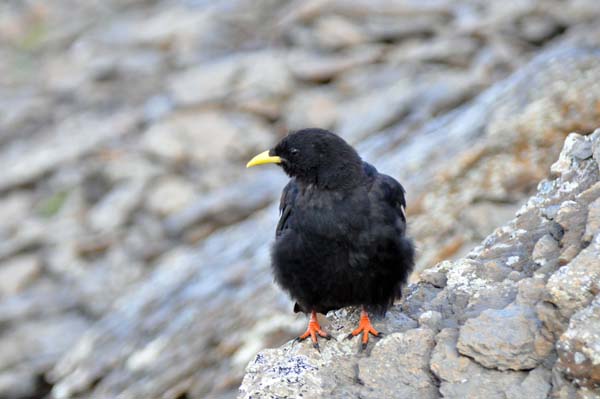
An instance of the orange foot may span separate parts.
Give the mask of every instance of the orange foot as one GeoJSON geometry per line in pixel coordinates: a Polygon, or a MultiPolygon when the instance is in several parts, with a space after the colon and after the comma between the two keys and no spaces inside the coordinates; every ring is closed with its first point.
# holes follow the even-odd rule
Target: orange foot
{"type": "Polygon", "coordinates": [[[368,314],[364,308],[363,308],[361,312],[361,316],[358,328],[352,331],[346,338],[349,339],[362,333],[363,333],[361,349],[362,350],[366,349],[369,339],[369,334],[379,337],[384,334],[377,331],[372,325],[369,318],[368,314]]]}
{"type": "Polygon", "coordinates": [[[298,337],[295,341],[302,341],[310,336],[313,343],[313,347],[315,347],[319,351],[319,347],[317,337],[318,336],[322,337],[326,339],[331,339],[331,335],[326,332],[322,330],[317,320],[317,316],[315,311],[312,311],[310,320],[306,332],[298,337]]]}

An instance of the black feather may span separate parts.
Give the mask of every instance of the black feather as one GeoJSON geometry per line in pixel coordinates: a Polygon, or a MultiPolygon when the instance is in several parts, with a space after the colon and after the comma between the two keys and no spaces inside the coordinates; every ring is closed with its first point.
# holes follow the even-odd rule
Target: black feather
{"type": "Polygon", "coordinates": [[[308,129],[291,134],[282,140],[270,153],[282,157],[282,167],[292,178],[283,191],[280,206],[281,214],[272,251],[272,266],[276,281],[297,302],[293,310],[307,312],[314,310],[321,313],[351,305],[365,305],[369,310],[382,313],[401,295],[401,286],[405,284],[414,264],[414,251],[412,243],[406,236],[405,201],[403,186],[391,177],[380,173],[371,165],[362,161],[354,149],[333,133],[318,129],[308,129]]]}

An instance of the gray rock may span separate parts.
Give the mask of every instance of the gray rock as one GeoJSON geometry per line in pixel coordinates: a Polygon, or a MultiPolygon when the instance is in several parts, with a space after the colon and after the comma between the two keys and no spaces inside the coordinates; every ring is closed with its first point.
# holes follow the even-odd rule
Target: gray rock
{"type": "Polygon", "coordinates": [[[586,386],[591,388],[597,387],[600,383],[600,296],[597,296],[595,300],[587,307],[576,313],[571,319],[568,328],[557,343],[557,349],[559,357],[557,368],[577,384],[582,386],[586,386]]]}
{"type": "Polygon", "coordinates": [[[241,64],[243,68],[236,80],[232,95],[229,102],[243,110],[251,112],[272,119],[278,118],[282,113],[283,102],[291,95],[295,87],[295,83],[282,54],[267,51],[248,56],[241,64]]]}
{"type": "Polygon", "coordinates": [[[111,182],[118,183],[128,180],[146,181],[164,173],[164,171],[160,164],[152,160],[148,159],[141,153],[129,154],[125,157],[118,157],[107,160],[102,171],[111,182]]]}
{"type": "Polygon", "coordinates": [[[428,310],[430,311],[423,312],[419,318],[418,322],[420,327],[427,327],[437,332],[440,328],[442,320],[442,316],[439,312],[428,310]]]}
{"type": "Polygon", "coordinates": [[[590,158],[592,155],[592,142],[587,138],[584,140],[577,140],[574,146],[571,151],[572,156],[580,160],[584,160],[590,158]]]}
{"type": "Polygon", "coordinates": [[[520,384],[516,384],[508,387],[506,393],[507,399],[517,399],[522,398],[539,399],[543,399],[547,398],[552,386],[551,379],[551,372],[543,367],[539,367],[529,372],[520,384]]]}
{"type": "Polygon", "coordinates": [[[555,266],[558,265],[558,257],[560,252],[559,248],[559,244],[550,234],[546,234],[537,241],[533,250],[532,256],[532,260],[543,268],[544,271],[549,270],[554,271],[555,266]]]}
{"type": "Polygon", "coordinates": [[[391,53],[387,55],[387,59],[393,64],[432,62],[446,62],[453,65],[460,65],[464,66],[469,65],[474,54],[479,48],[477,41],[472,38],[464,37],[445,37],[437,40],[413,41],[407,41],[403,44],[395,48],[391,53]]]}
{"type": "Polygon", "coordinates": [[[600,169],[600,145],[597,138],[600,136],[600,129],[596,129],[592,135],[591,134],[590,138],[593,142],[592,143],[593,158],[595,159],[598,164],[600,169]]]}
{"type": "Polygon", "coordinates": [[[478,364],[468,357],[462,355],[457,351],[456,346],[459,333],[456,329],[443,329],[436,337],[436,345],[431,357],[430,367],[432,371],[440,381],[440,392],[444,398],[475,398],[480,397],[501,399],[506,397],[506,392],[522,381],[526,374],[522,372],[507,371],[503,372],[485,368],[478,364]]]}
{"type": "Polygon", "coordinates": [[[598,262],[598,257],[600,253],[600,240],[594,239],[590,245],[579,253],[568,265],[562,267],[548,279],[547,290],[548,300],[557,306],[560,312],[564,317],[569,318],[575,313],[588,305],[594,299],[594,293],[600,291],[600,265],[598,262]]]}
{"type": "Polygon", "coordinates": [[[591,156],[591,147],[582,135],[572,133],[566,138],[564,148],[558,160],[551,167],[551,172],[557,174],[565,173],[570,169],[572,158],[577,153],[580,157],[585,155],[584,159],[591,156]]]}
{"type": "Polygon", "coordinates": [[[461,327],[457,347],[461,354],[474,358],[477,362],[486,367],[502,370],[525,370],[535,368],[549,353],[552,347],[551,342],[546,342],[541,333],[541,323],[536,317],[533,309],[521,306],[513,306],[498,310],[485,310],[479,317],[469,320],[461,327]]]}
{"type": "Polygon", "coordinates": [[[332,15],[328,15],[320,18],[316,21],[314,34],[316,39],[321,47],[335,49],[360,45],[365,43],[368,39],[367,35],[360,26],[354,24],[348,19],[338,16],[332,15]]]}
{"type": "Polygon", "coordinates": [[[169,87],[176,104],[187,106],[230,102],[244,109],[275,118],[279,114],[281,103],[291,92],[294,86],[292,77],[284,60],[284,54],[264,51],[229,57],[214,62],[202,64],[179,74],[171,79],[169,87]]]}
{"type": "Polygon", "coordinates": [[[9,90],[5,87],[3,90],[7,95],[2,101],[0,105],[4,111],[0,115],[0,126],[3,126],[3,131],[0,135],[0,142],[4,143],[8,139],[12,138],[14,135],[29,129],[31,125],[42,123],[50,118],[50,104],[51,100],[40,95],[34,90],[24,89],[26,90],[9,90]]]}
{"type": "Polygon", "coordinates": [[[588,211],[586,225],[584,234],[582,238],[584,243],[589,243],[600,230],[600,198],[597,198],[594,202],[590,203],[588,207],[588,211]]]}
{"type": "Polygon", "coordinates": [[[11,234],[20,222],[25,219],[33,204],[33,198],[25,192],[17,191],[18,192],[13,192],[6,196],[0,199],[0,218],[2,221],[0,227],[1,234],[11,234]]]}
{"type": "MultiPolygon", "coordinates": [[[[517,293],[517,289],[516,284],[512,281],[508,279],[498,284],[491,283],[487,286],[480,289],[474,292],[472,297],[464,296],[467,301],[466,307],[462,308],[456,307],[455,312],[460,322],[464,322],[466,319],[476,317],[485,309],[502,309],[515,300],[517,293]]],[[[457,291],[464,295],[467,291],[457,291]]]]}
{"type": "Polygon", "coordinates": [[[284,113],[285,121],[288,129],[293,130],[297,130],[309,126],[317,126],[323,128],[331,128],[335,125],[338,115],[338,100],[328,92],[324,90],[311,90],[309,91],[303,90],[294,95],[287,104],[284,113]]]}
{"type": "Polygon", "coordinates": [[[445,16],[441,13],[437,14],[433,13],[418,13],[413,15],[396,15],[392,16],[380,15],[367,15],[364,24],[364,30],[372,40],[401,40],[434,34],[436,30],[436,27],[444,24],[445,16]]]}
{"type": "Polygon", "coordinates": [[[172,111],[173,107],[173,102],[169,97],[165,96],[157,95],[147,100],[144,106],[144,117],[146,121],[153,123],[166,116],[172,111]]]}
{"type": "MultiPolygon", "coordinates": [[[[75,340],[79,339],[83,332],[89,325],[84,319],[74,314],[67,313],[61,316],[53,318],[43,318],[33,321],[28,321],[4,332],[0,344],[0,369],[4,370],[8,368],[23,369],[27,370],[34,375],[41,375],[51,367],[70,347],[75,340]],[[29,353],[35,353],[36,357],[28,356],[29,353]]],[[[9,391],[17,386],[5,388],[9,391]]],[[[22,389],[26,389],[25,385],[22,389]]]]}
{"type": "Polygon", "coordinates": [[[24,153],[20,152],[17,158],[15,148],[7,150],[4,155],[0,156],[1,161],[0,166],[4,172],[0,180],[0,191],[11,187],[28,183],[35,180],[44,174],[58,167],[76,159],[95,150],[102,144],[110,140],[124,135],[132,130],[138,120],[138,115],[133,111],[126,112],[124,111],[108,118],[97,115],[81,115],[64,121],[62,125],[56,127],[55,132],[39,138],[33,143],[27,143],[28,151],[24,153]],[[80,134],[85,130],[86,134],[80,134]]]}
{"type": "MultiPolygon", "coordinates": [[[[568,55],[554,49],[534,60],[518,74],[508,78],[503,84],[494,85],[475,99],[473,103],[441,124],[430,126],[432,140],[440,139],[427,150],[418,140],[405,139],[395,152],[389,168],[395,171],[416,199],[414,204],[409,203],[408,210],[416,206],[418,210],[412,219],[412,233],[424,250],[418,259],[417,270],[451,256],[460,257],[464,250],[475,244],[458,229],[455,221],[463,218],[451,218],[447,215],[462,213],[469,210],[473,203],[479,203],[491,193],[502,202],[515,201],[517,192],[522,192],[525,200],[526,186],[533,187],[537,181],[546,174],[546,168],[555,160],[564,136],[556,137],[555,151],[552,156],[547,152],[540,154],[538,160],[545,158],[545,167],[540,169],[523,164],[510,171],[506,165],[518,165],[507,160],[515,158],[520,150],[508,144],[507,138],[520,131],[536,132],[540,125],[554,125],[559,131],[564,121],[557,117],[561,106],[551,92],[564,90],[550,83],[569,79],[572,68],[598,73],[586,57],[580,58],[576,50],[568,55]],[[423,178],[413,179],[419,171],[430,170],[434,158],[454,159],[439,170],[440,178],[435,186],[423,187],[423,197],[419,197],[418,188],[423,178]],[[497,149],[504,148],[502,156],[495,150],[488,153],[472,143],[497,140],[497,149]],[[471,144],[471,149],[464,152],[453,147],[459,136],[471,144]],[[460,187],[486,187],[493,181],[502,183],[479,194],[476,190],[463,191],[460,187]],[[451,156],[455,151],[464,154],[464,158],[456,159],[451,156]],[[536,91],[523,91],[524,87],[530,88],[541,84],[536,91]],[[394,163],[401,160],[403,168],[394,168],[394,163]],[[456,203],[471,205],[456,208],[456,203]],[[552,60],[560,60],[560,64],[554,64],[552,60]],[[498,167],[490,166],[498,161],[498,167]],[[437,195],[431,191],[440,189],[437,195]]],[[[581,96],[569,97],[572,87],[559,96],[568,102],[579,103],[581,96]]],[[[584,111],[585,115],[579,115],[571,120],[575,125],[582,120],[592,121],[597,118],[584,111]]],[[[564,186],[563,190],[579,191],[576,178],[564,186]]],[[[581,109],[593,110],[596,99],[581,109]]],[[[591,81],[581,82],[576,85],[596,85],[591,81]]],[[[540,137],[534,140],[538,143],[550,139],[540,137]]],[[[593,123],[585,129],[596,129],[593,123]]],[[[563,135],[571,131],[569,126],[563,135]]],[[[582,177],[581,184],[587,185],[582,177]]],[[[400,135],[394,129],[395,137],[400,135]]],[[[581,86],[583,92],[590,93],[581,86]]]]}
{"type": "Polygon", "coordinates": [[[167,177],[153,184],[148,193],[145,201],[148,209],[161,216],[168,216],[178,212],[190,205],[197,194],[194,186],[188,181],[179,177],[167,177]]]}
{"type": "Polygon", "coordinates": [[[595,201],[598,198],[600,198],[600,182],[598,182],[593,184],[588,188],[576,195],[575,200],[580,203],[584,205],[588,205],[595,201]]]}
{"type": "Polygon", "coordinates": [[[115,31],[108,34],[114,33],[114,40],[124,41],[135,46],[153,47],[157,49],[163,49],[167,47],[175,47],[175,52],[178,53],[191,50],[192,44],[200,34],[208,34],[210,30],[215,28],[212,19],[211,13],[205,10],[190,8],[182,6],[177,6],[149,13],[151,14],[133,18],[126,24],[114,24],[111,28],[115,31]]]}
{"type": "Polygon", "coordinates": [[[543,298],[545,291],[545,282],[543,278],[537,277],[529,278],[521,279],[518,284],[518,292],[517,296],[516,303],[520,305],[529,306],[533,307],[543,298]]]}
{"type": "Polygon", "coordinates": [[[376,344],[368,357],[359,361],[358,379],[365,385],[359,397],[368,398],[377,398],[398,396],[403,397],[435,398],[440,397],[434,380],[428,371],[429,358],[434,345],[434,333],[429,329],[414,329],[403,333],[396,333],[386,337],[376,344]],[[385,367],[387,372],[381,373],[381,367],[385,367]],[[402,362],[398,361],[398,356],[402,356],[402,362]]]}
{"type": "Polygon", "coordinates": [[[120,184],[112,190],[97,204],[91,209],[88,216],[91,227],[97,231],[102,232],[110,231],[122,226],[127,222],[134,209],[140,205],[145,186],[145,181],[132,181],[120,184]]]}
{"type": "MultiPolygon", "coordinates": [[[[392,126],[402,121],[411,110],[417,107],[419,111],[413,116],[415,119],[426,118],[433,113],[440,112],[450,103],[454,103],[469,96],[468,92],[472,90],[475,84],[476,76],[467,76],[450,73],[441,76],[431,77],[418,71],[408,71],[407,75],[403,74],[374,91],[359,90],[353,98],[340,105],[338,122],[335,130],[355,144],[366,137],[387,127],[392,126]]],[[[361,86],[369,86],[368,82],[361,86]]]]}
{"type": "Polygon", "coordinates": [[[556,216],[556,222],[560,224],[564,231],[564,234],[561,240],[562,247],[567,250],[571,247],[580,248],[581,244],[581,239],[585,229],[587,216],[583,205],[573,201],[566,201],[562,203],[556,216]]]}
{"type": "Polygon", "coordinates": [[[168,118],[152,126],[144,133],[143,144],[147,151],[152,154],[172,163],[195,162],[203,166],[228,160],[239,160],[249,156],[255,152],[269,148],[273,141],[269,127],[259,119],[246,114],[224,114],[213,111],[193,112],[177,112],[168,118]]]}
{"type": "Polygon", "coordinates": [[[169,216],[165,221],[165,226],[168,234],[177,235],[194,226],[203,226],[212,229],[238,221],[248,216],[257,210],[263,208],[278,197],[278,188],[285,184],[283,176],[279,173],[274,173],[267,171],[262,171],[243,181],[237,182],[228,187],[215,191],[209,195],[203,196],[193,201],[187,206],[169,216]]]}
{"type": "Polygon", "coordinates": [[[498,226],[506,223],[512,219],[518,209],[518,204],[512,204],[500,205],[492,201],[490,202],[481,202],[473,204],[462,212],[459,217],[467,225],[471,227],[473,235],[483,238],[498,226]]]}
{"type": "Polygon", "coordinates": [[[21,223],[20,223],[18,231],[11,237],[6,239],[0,243],[0,259],[5,259],[16,254],[39,248],[43,243],[46,232],[44,223],[36,219],[26,219],[21,223]]]}
{"type": "Polygon", "coordinates": [[[556,21],[550,18],[546,18],[542,15],[536,14],[528,15],[524,18],[520,27],[520,34],[528,41],[535,43],[540,43],[546,41],[556,34],[560,27],[556,21]]]}
{"type": "Polygon", "coordinates": [[[338,120],[335,129],[349,141],[355,143],[386,126],[398,121],[407,113],[417,94],[416,92],[410,92],[407,90],[409,85],[407,81],[401,81],[379,91],[354,98],[341,104],[338,111],[341,116],[338,120]]]}
{"type": "Polygon", "coordinates": [[[453,267],[452,263],[448,261],[444,261],[432,267],[428,268],[424,270],[420,273],[420,279],[423,281],[433,285],[433,286],[442,288],[446,286],[447,282],[447,274],[449,269],[453,267]]]}
{"type": "Polygon", "coordinates": [[[25,287],[33,282],[41,273],[41,263],[38,257],[33,255],[20,255],[22,256],[13,257],[8,261],[0,263],[0,296],[7,296],[22,291],[25,287]]]}
{"type": "Polygon", "coordinates": [[[554,368],[552,375],[552,386],[551,397],[554,398],[565,399],[581,397],[582,398],[591,397],[593,398],[598,396],[592,391],[582,390],[578,390],[576,386],[570,381],[564,375],[554,368]]]}
{"type": "Polygon", "coordinates": [[[310,363],[306,356],[298,355],[281,358],[279,350],[267,350],[257,356],[248,366],[239,397],[247,399],[255,397],[282,397],[296,395],[308,398],[317,398],[324,396],[324,391],[321,387],[322,381],[317,374],[318,367],[310,363]],[[254,383],[260,379],[265,379],[264,385],[260,382],[254,383]],[[285,381],[289,383],[284,385],[280,382],[285,381]]]}
{"type": "Polygon", "coordinates": [[[344,71],[363,65],[372,63],[381,55],[382,49],[376,46],[368,46],[364,47],[358,47],[341,54],[330,55],[310,53],[303,51],[290,53],[287,60],[289,69],[299,79],[309,81],[325,81],[344,71]]]}
{"type": "Polygon", "coordinates": [[[399,392],[406,394],[417,394],[421,397],[432,398],[439,397],[433,381],[427,370],[427,359],[433,345],[433,333],[428,329],[415,329],[405,333],[393,333],[377,343],[368,357],[361,359],[353,358],[354,346],[350,342],[322,345],[321,356],[309,346],[296,348],[288,347],[261,353],[249,365],[240,393],[240,398],[248,398],[257,396],[274,397],[297,395],[308,398],[327,397],[337,398],[348,397],[387,397],[399,392]],[[382,364],[387,364],[394,377],[393,382],[377,371],[382,364]],[[405,361],[400,363],[395,360],[399,352],[406,355],[405,361]],[[361,383],[356,383],[357,377],[361,383]],[[338,362],[343,358],[345,362],[338,362]]]}
{"type": "Polygon", "coordinates": [[[51,281],[50,279],[42,277],[35,282],[33,286],[15,296],[4,298],[0,303],[0,322],[4,325],[8,325],[13,323],[17,325],[31,319],[38,319],[57,316],[72,311],[81,305],[79,297],[72,292],[62,291],[57,288],[61,284],[51,281]]]}
{"type": "Polygon", "coordinates": [[[177,104],[186,105],[199,104],[212,101],[222,101],[232,90],[232,85],[240,67],[238,63],[225,60],[202,65],[197,68],[184,71],[172,77],[169,86],[171,94],[177,104]]]}
{"type": "Polygon", "coordinates": [[[32,397],[36,395],[38,391],[38,376],[27,370],[10,370],[8,371],[0,371],[0,394],[2,397],[13,398],[19,398],[32,397]]]}

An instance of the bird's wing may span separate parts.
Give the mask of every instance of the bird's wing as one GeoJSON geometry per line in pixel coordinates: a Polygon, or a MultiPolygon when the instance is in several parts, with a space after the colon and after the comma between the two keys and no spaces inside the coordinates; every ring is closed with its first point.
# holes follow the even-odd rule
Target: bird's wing
{"type": "Polygon", "coordinates": [[[279,237],[282,232],[288,227],[288,221],[295,203],[295,200],[298,192],[298,188],[297,184],[293,178],[285,187],[283,190],[280,202],[279,211],[280,209],[280,216],[278,224],[276,230],[276,237],[279,237]]]}
{"type": "Polygon", "coordinates": [[[377,177],[378,184],[387,203],[393,207],[404,224],[406,223],[406,209],[405,190],[401,184],[393,178],[387,175],[379,173],[377,177]]]}

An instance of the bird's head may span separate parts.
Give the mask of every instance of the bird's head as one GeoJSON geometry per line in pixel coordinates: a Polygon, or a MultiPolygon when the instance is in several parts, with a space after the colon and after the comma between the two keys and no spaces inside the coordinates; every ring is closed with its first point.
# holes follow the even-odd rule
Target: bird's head
{"type": "Polygon", "coordinates": [[[291,133],[285,137],[274,147],[256,156],[248,162],[247,167],[270,163],[279,164],[289,176],[307,184],[314,184],[321,188],[332,189],[352,186],[359,183],[360,179],[363,175],[361,159],[355,150],[340,137],[326,130],[313,128],[301,130],[291,133]]]}

